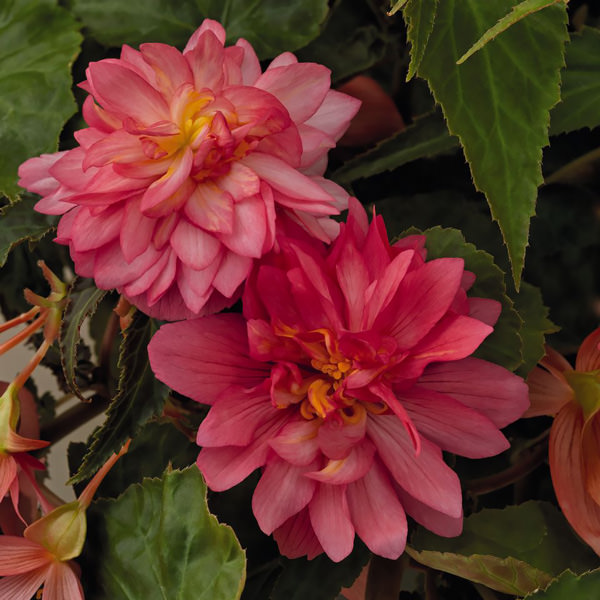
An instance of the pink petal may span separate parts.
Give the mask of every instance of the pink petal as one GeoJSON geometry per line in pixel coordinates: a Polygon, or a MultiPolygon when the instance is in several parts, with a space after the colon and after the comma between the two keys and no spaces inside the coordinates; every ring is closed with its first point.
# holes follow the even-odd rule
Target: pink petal
{"type": "Polygon", "coordinates": [[[277,409],[272,405],[268,393],[257,391],[246,392],[242,387],[232,386],[223,394],[216,401],[198,429],[197,438],[197,443],[202,446],[245,446],[252,442],[256,429],[270,418],[277,409]]]}
{"type": "Polygon", "coordinates": [[[274,458],[266,466],[253,494],[252,503],[253,512],[262,531],[269,535],[291,517],[303,509],[312,500],[317,483],[303,476],[304,472],[317,465],[313,463],[308,466],[294,466],[278,458],[274,458]]]}
{"type": "Polygon", "coordinates": [[[587,336],[581,345],[576,358],[576,364],[575,369],[578,371],[586,372],[600,369],[600,328],[598,328],[587,336]]]}
{"type": "Polygon", "coordinates": [[[468,298],[469,311],[468,315],[473,318],[477,319],[491,326],[495,325],[499,317],[502,310],[502,306],[501,303],[495,300],[487,298],[468,298]]]}
{"type": "Polygon", "coordinates": [[[270,420],[257,429],[255,440],[249,445],[244,448],[237,446],[218,447],[214,448],[204,446],[197,459],[197,464],[205,478],[208,486],[215,491],[222,491],[230,488],[239,483],[255,470],[265,464],[268,456],[273,453],[268,443],[286,423],[289,417],[284,411],[274,411],[270,420]]]}
{"type": "Polygon", "coordinates": [[[324,66],[312,63],[295,63],[286,66],[270,68],[255,81],[255,87],[265,90],[277,97],[286,108],[295,122],[304,122],[312,116],[322,104],[330,88],[330,71],[324,66]]]}
{"type": "Polygon", "coordinates": [[[200,26],[189,39],[184,49],[184,53],[195,48],[205,32],[212,32],[213,36],[223,45],[226,39],[226,32],[223,26],[217,21],[210,19],[205,19],[200,26]]]}
{"type": "Polygon", "coordinates": [[[309,505],[310,520],[316,536],[327,554],[334,562],[338,562],[345,558],[352,551],[355,531],[351,518],[345,491],[346,485],[337,485],[319,484],[309,505]]]}
{"type": "Polygon", "coordinates": [[[223,71],[224,51],[223,45],[224,37],[221,40],[221,32],[204,30],[202,33],[198,29],[190,39],[184,50],[183,54],[189,65],[193,74],[195,88],[199,90],[206,89],[217,91],[222,88],[224,81],[223,71]]]}
{"type": "Polygon", "coordinates": [[[10,454],[0,450],[0,502],[5,497],[17,476],[17,465],[15,459],[10,454]]]}
{"type": "Polygon", "coordinates": [[[47,550],[38,544],[22,537],[2,535],[0,538],[0,575],[4,576],[22,574],[46,566],[52,560],[47,550]]]}
{"type": "Polygon", "coordinates": [[[134,71],[122,65],[121,61],[114,59],[106,59],[101,61],[91,63],[86,71],[87,79],[89,83],[94,97],[107,111],[115,113],[120,116],[132,116],[144,124],[149,124],[170,118],[168,106],[161,94],[153,88],[150,84],[134,71]]]}
{"type": "Polygon", "coordinates": [[[341,137],[348,127],[351,119],[357,113],[361,103],[358,99],[334,90],[329,90],[319,108],[309,119],[305,121],[305,124],[322,131],[332,138],[336,141],[341,137]]]}
{"type": "Polygon", "coordinates": [[[197,185],[184,206],[184,211],[187,217],[196,225],[208,231],[227,234],[232,232],[233,228],[233,197],[228,193],[223,191],[213,183],[208,181],[197,185]]]}
{"type": "Polygon", "coordinates": [[[195,314],[199,317],[203,308],[207,303],[213,292],[212,283],[221,263],[221,254],[219,254],[212,263],[202,270],[195,270],[184,264],[179,263],[178,268],[177,283],[179,291],[187,307],[195,314]]]}
{"type": "Polygon", "coordinates": [[[162,177],[151,184],[143,195],[141,202],[141,211],[148,216],[164,216],[180,206],[173,206],[169,200],[187,180],[192,168],[193,154],[191,148],[187,147],[184,150],[178,153],[167,171],[162,177]]]}
{"type": "Polygon", "coordinates": [[[324,551],[315,535],[311,524],[307,507],[289,519],[281,526],[273,531],[273,536],[278,545],[281,554],[290,558],[298,558],[306,555],[309,561],[324,551]]]}
{"type": "Polygon", "coordinates": [[[354,446],[349,454],[346,458],[337,460],[330,460],[320,471],[308,472],[304,475],[322,483],[337,485],[347,484],[362,478],[370,469],[372,465],[375,452],[375,447],[367,438],[360,443],[354,446]]]}
{"type": "Polygon", "coordinates": [[[46,578],[48,570],[47,566],[17,575],[5,577],[0,580],[0,598],[8,600],[31,600],[44,582],[46,578]]]}
{"type": "Polygon", "coordinates": [[[587,491],[596,504],[600,506],[600,419],[597,413],[592,416],[588,417],[584,425],[582,437],[581,441],[584,466],[584,476],[587,491]]]}
{"type": "Polygon", "coordinates": [[[583,423],[583,417],[581,409],[574,403],[568,403],[561,410],[555,419],[551,429],[549,444],[549,455],[550,469],[554,488],[561,510],[573,528],[596,553],[600,555],[600,506],[595,502],[587,491],[584,476],[584,465],[585,457],[582,452],[581,442],[583,423]]]}
{"type": "Polygon", "coordinates": [[[445,537],[455,537],[461,534],[463,525],[463,521],[462,508],[459,515],[455,517],[449,515],[444,512],[435,510],[426,504],[419,501],[414,498],[404,490],[399,488],[397,492],[406,513],[429,530],[438,535],[445,537]]]}
{"type": "Polygon", "coordinates": [[[269,155],[255,152],[248,155],[242,159],[243,164],[249,167],[276,190],[292,198],[306,200],[312,212],[319,210],[319,214],[331,214],[336,211],[331,210],[332,197],[327,193],[315,182],[281,160],[269,155]]]}
{"type": "Polygon", "coordinates": [[[352,448],[363,440],[365,435],[367,422],[367,418],[363,418],[356,423],[344,424],[334,419],[327,419],[321,426],[318,433],[319,446],[324,454],[331,459],[338,460],[346,458],[350,453],[352,448]]]}
{"type": "Polygon", "coordinates": [[[77,215],[73,223],[73,230],[72,244],[76,251],[83,252],[90,250],[94,250],[112,241],[119,236],[123,219],[123,210],[121,205],[113,205],[104,210],[100,213],[95,215],[91,214],[90,209],[85,207],[78,211],[77,215]]]}
{"type": "Polygon", "coordinates": [[[502,428],[522,416],[528,405],[527,388],[522,379],[498,365],[475,358],[469,357],[462,360],[432,364],[426,368],[416,385],[417,388],[423,387],[450,396],[464,405],[472,408],[488,417],[497,427],[502,428]]]}
{"type": "Polygon", "coordinates": [[[360,331],[365,307],[365,292],[370,282],[368,276],[368,272],[364,259],[350,240],[344,246],[337,263],[336,268],[337,279],[341,290],[344,295],[346,306],[347,322],[347,326],[350,331],[360,331]]]}
{"type": "Polygon", "coordinates": [[[525,412],[524,417],[530,417],[548,415],[554,416],[568,403],[575,399],[575,393],[560,373],[558,375],[548,371],[540,367],[535,367],[530,373],[527,379],[527,384],[529,387],[529,397],[531,404],[530,408],[525,412]]]}
{"type": "Polygon", "coordinates": [[[398,340],[400,350],[411,349],[421,340],[446,313],[459,287],[464,265],[463,259],[454,258],[442,258],[425,263],[422,267],[407,274],[403,279],[395,299],[376,321],[374,327],[383,327],[398,340]]]}
{"type": "Polygon", "coordinates": [[[155,304],[166,292],[170,288],[174,281],[176,276],[177,262],[176,254],[170,250],[166,250],[161,257],[161,269],[153,278],[152,282],[146,293],[149,305],[155,304]]]}
{"type": "Polygon", "coordinates": [[[264,204],[261,198],[256,196],[241,200],[235,204],[233,215],[233,226],[231,234],[220,234],[218,239],[233,252],[244,257],[255,258],[261,257],[269,248],[264,248],[267,230],[266,216],[264,204]]]}
{"type": "Polygon", "coordinates": [[[404,510],[395,492],[394,487],[385,469],[376,459],[371,468],[364,477],[348,485],[346,494],[352,521],[357,534],[372,552],[380,556],[391,559],[397,559],[405,549],[407,531],[407,523],[404,510]]]}
{"type": "Polygon", "coordinates": [[[193,83],[193,76],[188,63],[180,52],[172,46],[166,44],[156,43],[145,43],[140,46],[140,51],[144,59],[153,69],[155,73],[157,83],[162,93],[167,97],[173,94],[182,85],[188,83],[193,83]]]}
{"type": "Polygon", "coordinates": [[[199,402],[213,404],[219,394],[231,385],[239,385],[249,388],[260,384],[269,375],[268,366],[249,358],[245,322],[242,316],[237,314],[223,314],[218,316],[210,316],[199,319],[163,325],[153,337],[148,347],[148,352],[151,366],[157,378],[179,392],[199,402]]]}
{"type": "Polygon", "coordinates": [[[142,214],[140,208],[140,198],[127,200],[123,216],[119,240],[122,253],[125,260],[129,263],[142,254],[151,243],[152,237],[157,221],[142,214]]]}
{"type": "Polygon", "coordinates": [[[43,600],[84,600],[84,595],[82,586],[70,563],[58,562],[54,562],[49,570],[46,582],[44,588],[43,600]]]}
{"type": "Polygon", "coordinates": [[[18,173],[20,178],[18,184],[28,190],[43,196],[54,193],[60,184],[50,173],[50,168],[69,151],[64,151],[51,154],[43,154],[38,157],[31,158],[23,163],[19,166],[18,173]]]}
{"type": "Polygon", "coordinates": [[[221,244],[215,237],[199,228],[193,226],[187,220],[182,218],[171,235],[170,243],[180,260],[192,269],[199,270],[205,269],[209,264],[215,260],[220,250],[221,244]]]}
{"type": "Polygon", "coordinates": [[[375,444],[380,459],[400,486],[417,499],[432,508],[452,517],[459,517],[462,513],[462,502],[460,484],[457,476],[443,461],[441,451],[425,438],[421,439],[421,451],[417,456],[409,436],[399,419],[394,415],[369,415],[367,426],[368,435],[375,444]]]}
{"type": "Polygon", "coordinates": [[[233,252],[226,251],[219,269],[216,274],[213,283],[214,288],[227,297],[232,297],[249,274],[252,267],[253,262],[252,258],[245,256],[241,256],[233,252]]]}
{"type": "Polygon", "coordinates": [[[471,458],[481,458],[495,455],[509,448],[510,444],[494,423],[484,415],[471,408],[465,406],[450,397],[423,389],[414,389],[400,394],[402,404],[419,432],[442,449],[457,454],[471,458]]]}
{"type": "Polygon", "coordinates": [[[278,436],[269,441],[270,445],[281,458],[293,465],[298,466],[305,466],[314,461],[318,455],[319,451],[317,436],[319,425],[317,420],[308,421],[304,419],[297,421],[293,421],[289,423],[276,435],[278,436]]]}
{"type": "Polygon", "coordinates": [[[237,40],[236,46],[242,48],[244,52],[244,56],[241,67],[242,76],[244,85],[253,85],[262,72],[258,58],[251,44],[250,44],[244,39],[242,38],[237,40]]]}

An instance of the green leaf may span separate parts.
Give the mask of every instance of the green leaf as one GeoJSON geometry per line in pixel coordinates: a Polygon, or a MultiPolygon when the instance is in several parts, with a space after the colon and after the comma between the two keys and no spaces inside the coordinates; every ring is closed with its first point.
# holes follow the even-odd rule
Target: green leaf
{"type": "Polygon", "coordinates": [[[145,42],[162,42],[182,47],[205,17],[219,21],[226,29],[229,42],[235,42],[240,36],[250,42],[261,59],[274,56],[286,50],[293,51],[305,45],[317,36],[328,12],[328,0],[298,0],[283,3],[278,0],[183,0],[176,2],[161,0],[74,0],[73,11],[83,22],[97,41],[108,46],[119,46],[125,43],[135,46],[145,42]]]}
{"type": "Polygon", "coordinates": [[[70,68],[78,52],[81,41],[76,21],[66,10],[57,6],[56,0],[3,0],[0,12],[0,191],[13,199],[23,190],[17,185],[17,168],[25,160],[41,153],[56,151],[58,137],[66,120],[77,110],[71,91],[72,82],[70,68]]]}
{"type": "Polygon", "coordinates": [[[28,194],[20,201],[0,209],[0,268],[4,266],[11,250],[24,241],[38,241],[49,231],[53,228],[52,218],[34,211],[33,207],[37,200],[28,194]]]}
{"type": "Polygon", "coordinates": [[[593,128],[600,125],[600,78],[598,74],[600,70],[600,30],[586,26],[581,32],[571,34],[571,40],[566,49],[566,70],[562,73],[561,102],[551,111],[551,124],[550,133],[554,135],[586,127],[593,128]]]}
{"type": "Polygon", "coordinates": [[[541,165],[542,149],[548,142],[549,109],[559,100],[559,74],[563,61],[567,16],[564,4],[551,6],[520,21],[482,49],[463,65],[457,65],[456,61],[475,39],[479,38],[487,28],[515,4],[515,0],[500,0],[492,2],[446,0],[439,4],[436,20],[417,74],[426,79],[447,120],[449,131],[459,137],[476,187],[486,195],[493,217],[499,224],[510,256],[515,284],[519,284],[528,237],[530,218],[534,213],[538,185],[542,182],[541,165]]]}
{"type": "Polygon", "coordinates": [[[86,598],[104,600],[108,598],[123,600],[157,599],[170,600],[235,600],[240,598],[245,578],[245,555],[231,528],[218,522],[208,510],[206,502],[206,486],[200,473],[195,465],[182,471],[167,471],[161,479],[145,479],[142,484],[133,484],[117,500],[102,500],[94,503],[88,512],[88,536],[83,558],[91,563],[82,572],[95,580],[87,580],[86,598]]]}
{"type": "Polygon", "coordinates": [[[524,323],[520,331],[520,335],[523,343],[523,363],[519,368],[519,374],[526,377],[544,355],[545,335],[558,331],[558,327],[548,318],[549,310],[544,304],[540,289],[526,282],[522,282],[519,293],[515,297],[515,306],[524,323]]]}
{"type": "Polygon", "coordinates": [[[124,333],[119,359],[120,376],[118,390],[107,411],[107,419],[94,433],[89,449],[77,473],[71,478],[70,483],[79,482],[92,476],[114,452],[118,452],[127,440],[134,437],[148,420],[162,412],[166,395],[166,388],[156,380],[150,367],[147,354],[147,346],[156,328],[156,324],[141,312],[136,311],[131,323],[124,333]]]}
{"type": "Polygon", "coordinates": [[[546,585],[557,575],[568,568],[581,573],[597,565],[597,556],[575,536],[561,513],[548,503],[530,501],[518,506],[510,506],[504,509],[485,509],[465,519],[463,533],[458,538],[441,538],[422,528],[418,529],[407,551],[415,560],[434,568],[457,575],[505,593],[523,595],[546,585]]]}
{"type": "Polygon", "coordinates": [[[77,361],[81,327],[86,319],[93,314],[107,291],[96,288],[90,280],[75,279],[68,296],[68,302],[61,325],[59,333],[59,347],[64,374],[67,384],[74,394],[82,400],[86,399],[82,394],[77,381],[77,361]]]}
{"type": "Polygon", "coordinates": [[[381,142],[372,149],[350,160],[332,174],[332,178],[342,184],[347,184],[360,178],[370,177],[385,171],[389,171],[412,161],[423,158],[428,158],[454,150],[459,146],[458,139],[449,134],[443,118],[439,113],[435,112],[421,118],[404,130],[381,142]]]}
{"type": "Polygon", "coordinates": [[[478,249],[472,244],[466,242],[460,231],[448,228],[435,227],[425,230],[427,254],[428,259],[450,256],[463,258],[465,262],[465,269],[472,272],[476,275],[475,283],[469,292],[469,296],[495,299],[502,303],[502,311],[493,331],[476,351],[474,356],[499,364],[510,370],[515,370],[522,362],[520,330],[522,325],[522,320],[514,309],[512,300],[507,295],[503,271],[495,264],[492,256],[486,252],[478,249]]]}
{"type": "Polygon", "coordinates": [[[321,555],[311,560],[303,558],[291,560],[283,558],[283,570],[270,596],[270,600],[304,600],[308,598],[312,600],[329,600],[335,597],[342,587],[350,587],[370,558],[370,551],[361,543],[357,542],[351,554],[341,562],[335,563],[325,555],[321,555]]]}
{"type": "Polygon", "coordinates": [[[592,571],[578,575],[568,571],[562,574],[545,589],[527,595],[526,598],[536,600],[563,600],[567,599],[578,600],[597,600],[600,587],[600,569],[596,569],[592,571]]]}
{"type": "MultiPolygon", "coordinates": [[[[429,38],[433,29],[438,4],[438,0],[409,0],[403,10],[403,15],[407,25],[407,37],[411,46],[410,52],[411,58],[406,78],[407,81],[413,78],[417,71],[425,52],[429,38]]],[[[399,9],[398,5],[395,6],[394,13],[399,9]]]]}
{"type": "Polygon", "coordinates": [[[565,0],[524,0],[512,8],[511,12],[506,15],[497,22],[494,26],[487,30],[475,44],[466,52],[461,57],[456,64],[461,64],[474,54],[483,48],[485,45],[512,26],[524,18],[536,12],[559,2],[565,3],[565,0]]]}
{"type": "Polygon", "coordinates": [[[383,33],[377,23],[376,17],[370,9],[368,3],[358,4],[352,0],[343,0],[335,2],[321,34],[306,46],[297,52],[299,60],[307,62],[315,62],[323,64],[332,70],[332,81],[337,81],[366,70],[382,58],[385,47],[385,41],[383,33]]]}
{"type": "Polygon", "coordinates": [[[392,6],[392,7],[388,13],[389,16],[392,16],[398,12],[409,0],[396,0],[395,4],[394,2],[392,6]]]}

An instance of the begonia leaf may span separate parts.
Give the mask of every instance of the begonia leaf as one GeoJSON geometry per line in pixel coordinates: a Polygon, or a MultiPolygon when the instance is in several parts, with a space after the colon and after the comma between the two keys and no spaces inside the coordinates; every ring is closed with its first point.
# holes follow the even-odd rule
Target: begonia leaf
{"type": "Polygon", "coordinates": [[[282,3],[277,0],[261,0],[253,2],[242,0],[182,0],[178,2],[168,2],[164,0],[129,0],[125,3],[118,0],[74,0],[73,11],[83,22],[97,41],[108,46],[119,46],[125,43],[136,47],[143,42],[161,42],[183,47],[193,32],[205,18],[215,19],[224,26],[230,43],[242,37],[251,43],[260,58],[272,57],[286,50],[293,51],[305,45],[317,36],[328,12],[328,0],[298,0],[282,3]]]}
{"type": "Polygon", "coordinates": [[[459,146],[458,139],[450,135],[440,113],[436,112],[422,117],[404,130],[385,140],[366,152],[350,160],[333,173],[332,177],[341,184],[347,184],[360,178],[370,177],[385,171],[389,171],[415,160],[422,158],[429,158],[439,154],[453,151],[459,146]]]}
{"type": "Polygon", "coordinates": [[[523,595],[546,585],[557,575],[568,569],[583,573],[597,564],[597,556],[574,535],[563,516],[549,503],[529,501],[517,506],[510,506],[504,509],[485,509],[466,518],[462,534],[455,538],[442,538],[422,528],[418,529],[407,549],[412,558],[428,566],[457,575],[499,591],[516,595],[523,595]]]}
{"type": "Polygon", "coordinates": [[[231,528],[218,522],[208,509],[206,502],[206,486],[200,473],[195,465],[182,471],[166,471],[161,479],[146,479],[140,484],[131,485],[118,499],[97,501],[88,511],[88,537],[83,559],[89,551],[90,569],[83,569],[84,575],[88,575],[86,598],[130,600],[151,599],[235,600],[241,596],[245,577],[245,558],[244,553],[231,528]]]}
{"type": "Polygon", "coordinates": [[[426,246],[428,259],[450,256],[463,258],[465,262],[465,269],[472,272],[476,275],[475,283],[469,292],[469,296],[495,299],[502,303],[502,311],[493,331],[476,351],[475,356],[501,365],[510,370],[515,370],[522,362],[522,342],[519,334],[522,324],[522,320],[514,308],[513,303],[506,293],[506,286],[503,272],[494,262],[493,257],[485,251],[479,250],[472,244],[466,242],[460,231],[448,228],[434,227],[423,232],[427,238],[426,246]]]}
{"type": "Polygon", "coordinates": [[[523,343],[523,363],[519,368],[519,373],[523,376],[527,375],[544,355],[545,335],[555,332],[559,329],[548,317],[549,309],[544,305],[540,289],[526,282],[522,282],[519,292],[514,299],[516,308],[524,322],[520,332],[521,339],[523,343]]]}
{"type": "Polygon", "coordinates": [[[485,32],[473,46],[461,56],[457,63],[461,64],[482,48],[493,39],[524,18],[555,3],[562,2],[566,0],[524,0],[513,7],[511,11],[503,17],[493,26],[485,32]]]}
{"type": "Polygon", "coordinates": [[[418,75],[426,79],[447,120],[449,131],[460,139],[476,187],[486,195],[493,217],[499,223],[510,257],[515,283],[519,284],[528,237],[530,219],[534,212],[538,186],[542,183],[541,163],[542,149],[548,142],[549,111],[559,100],[560,70],[564,63],[564,46],[568,37],[566,8],[563,3],[552,5],[521,20],[484,47],[463,64],[457,66],[456,61],[486,30],[516,4],[515,0],[489,2],[448,0],[439,3],[433,29],[418,70],[418,75]]]}
{"type": "Polygon", "coordinates": [[[304,558],[291,560],[283,558],[283,569],[270,596],[270,600],[303,600],[307,598],[314,600],[329,600],[335,597],[342,587],[349,587],[356,579],[370,558],[370,552],[362,543],[356,542],[354,549],[348,557],[339,563],[334,563],[324,554],[318,556],[310,561],[304,558]]]}
{"type": "MultiPolygon", "coordinates": [[[[438,0],[409,0],[404,7],[403,14],[407,24],[407,36],[411,44],[410,53],[411,58],[406,78],[409,81],[416,73],[424,55],[427,44],[432,31],[437,10],[438,0]]],[[[398,6],[395,6],[394,12],[398,11],[398,6]]]]}
{"type": "Polygon", "coordinates": [[[579,600],[596,600],[600,586],[600,569],[597,569],[578,575],[568,570],[563,573],[546,588],[527,595],[525,598],[535,600],[564,600],[568,599],[579,600]]]}
{"type": "Polygon", "coordinates": [[[56,151],[59,135],[67,119],[77,110],[71,91],[72,80],[70,70],[71,65],[78,53],[81,40],[76,21],[64,8],[57,6],[57,0],[3,0],[0,15],[0,191],[14,200],[22,190],[17,184],[17,169],[22,162],[41,153],[56,151]]]}
{"type": "Polygon", "coordinates": [[[550,133],[554,135],[586,127],[593,128],[600,125],[600,79],[598,75],[600,68],[600,30],[586,26],[581,32],[572,33],[566,52],[566,68],[562,74],[561,95],[561,102],[551,111],[551,124],[550,133]]]}
{"type": "Polygon", "coordinates": [[[94,313],[107,291],[96,288],[90,280],[76,280],[69,293],[67,305],[59,333],[59,346],[66,383],[74,394],[82,400],[85,400],[77,381],[77,353],[81,337],[80,330],[85,320],[94,313]]]}
{"type": "Polygon", "coordinates": [[[320,35],[296,53],[300,61],[322,63],[332,70],[332,80],[336,81],[365,70],[374,65],[383,56],[385,45],[384,35],[367,3],[359,4],[350,0],[342,0],[333,4],[331,12],[320,35]]]}
{"type": "Polygon", "coordinates": [[[52,219],[33,210],[33,206],[37,200],[30,195],[26,195],[22,200],[13,204],[0,209],[0,267],[4,266],[9,254],[14,247],[25,241],[38,241],[53,228],[52,219]]]}
{"type": "MultiPolygon", "coordinates": [[[[175,469],[183,469],[195,462],[199,450],[196,444],[170,423],[151,421],[144,426],[132,441],[126,454],[120,459],[103,480],[96,494],[96,498],[118,497],[131,483],[141,483],[144,478],[160,477],[166,468],[170,466],[175,469]]],[[[68,444],[68,458],[70,470],[73,474],[80,465],[86,450],[86,443],[81,442],[68,444]]],[[[79,492],[85,487],[85,483],[78,483],[75,489],[79,492]]]]}
{"type": "Polygon", "coordinates": [[[136,311],[131,323],[125,331],[120,350],[119,363],[120,375],[117,393],[111,400],[104,423],[94,432],[90,446],[77,473],[69,481],[73,483],[89,478],[115,452],[119,451],[128,439],[134,437],[147,421],[162,412],[167,391],[165,386],[156,380],[150,367],[147,354],[147,346],[153,334],[157,328],[155,323],[141,312],[136,311]]]}

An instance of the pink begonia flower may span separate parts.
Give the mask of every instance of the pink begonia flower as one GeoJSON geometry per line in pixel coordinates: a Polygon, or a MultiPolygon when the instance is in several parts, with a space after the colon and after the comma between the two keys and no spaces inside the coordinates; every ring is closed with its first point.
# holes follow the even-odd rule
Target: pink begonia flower
{"type": "Polygon", "coordinates": [[[211,489],[219,491],[233,487],[260,466],[264,469],[253,496],[253,511],[263,532],[273,533],[282,553],[290,557],[325,553],[336,562],[350,554],[356,533],[374,553],[396,559],[405,548],[407,525],[405,513],[440,535],[457,536],[462,528],[462,506],[459,479],[443,459],[442,450],[474,458],[496,455],[510,445],[499,429],[518,418],[528,406],[525,381],[496,365],[470,356],[492,330],[501,306],[493,300],[467,297],[465,290],[474,279],[458,257],[425,261],[424,236],[411,236],[390,247],[382,217],[375,217],[369,227],[365,211],[352,201],[348,221],[331,247],[289,237],[281,241],[281,251],[264,258],[248,280],[243,296],[244,314],[224,314],[162,326],[149,345],[150,363],[157,377],[177,391],[212,406],[196,437],[201,449],[197,463],[211,489]]]}
{"type": "Polygon", "coordinates": [[[15,512],[19,514],[18,506],[19,502],[19,471],[32,478],[31,471],[37,469],[45,469],[44,465],[38,460],[28,454],[29,451],[36,450],[48,446],[50,442],[24,437],[16,433],[16,427],[19,420],[21,402],[29,403],[33,402],[33,398],[26,388],[17,389],[14,385],[0,382],[0,389],[3,393],[0,397],[0,502],[9,492],[15,512]]]}
{"type": "Polygon", "coordinates": [[[213,312],[233,303],[254,261],[273,247],[278,219],[294,219],[319,240],[330,241],[338,233],[338,224],[328,217],[347,207],[348,193],[323,177],[329,151],[344,132],[361,102],[330,88],[330,70],[315,63],[299,63],[292,53],[283,53],[273,60],[264,73],[250,44],[241,38],[235,46],[224,48],[225,30],[215,21],[205,20],[182,52],[166,44],[146,43],[138,51],[124,45],[120,58],[90,63],[82,86],[89,94],[82,111],[89,127],[75,133],[79,148],[32,158],[19,167],[20,185],[44,197],[35,206],[40,213],[62,215],[56,241],[69,246],[77,274],[94,278],[98,288],[117,289],[146,314],[170,321],[213,312]]]}
{"type": "MultiPolygon", "coordinates": [[[[0,600],[30,600],[43,585],[41,600],[83,600],[84,594],[79,578],[79,566],[72,560],[80,555],[84,545],[87,531],[86,512],[100,483],[118,459],[128,450],[128,442],[118,454],[113,454],[89,482],[77,500],[58,506],[30,525],[23,531],[23,536],[0,535],[0,587],[0,600]]],[[[45,507],[49,505],[48,501],[40,497],[45,507]]]]}
{"type": "Polygon", "coordinates": [[[524,416],[529,417],[544,415],[556,416],[550,430],[549,449],[549,461],[552,480],[556,496],[563,513],[575,531],[600,555],[600,327],[586,337],[576,356],[575,370],[558,352],[547,346],[546,354],[538,366],[529,374],[528,381],[531,406],[524,416]]]}

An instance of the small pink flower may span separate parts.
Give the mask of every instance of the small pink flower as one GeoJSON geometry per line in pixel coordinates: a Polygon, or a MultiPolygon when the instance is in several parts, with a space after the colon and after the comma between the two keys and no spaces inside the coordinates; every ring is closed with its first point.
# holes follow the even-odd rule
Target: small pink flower
{"type": "Polygon", "coordinates": [[[369,227],[364,209],[352,203],[349,219],[331,248],[289,237],[281,240],[281,252],[265,256],[247,282],[243,298],[244,315],[226,314],[162,326],[149,345],[150,362],[157,377],[178,391],[212,407],[198,430],[199,467],[211,488],[218,491],[233,487],[260,466],[264,470],[253,496],[253,511],[263,532],[274,535],[283,554],[293,557],[326,553],[336,562],[350,554],[356,533],[374,553],[394,559],[404,551],[407,529],[406,513],[439,535],[456,536],[462,528],[462,506],[459,479],[442,458],[442,449],[472,458],[495,455],[510,445],[498,429],[517,419],[527,407],[527,389],[523,380],[498,366],[470,356],[490,332],[500,310],[497,301],[468,297],[465,292],[475,277],[464,270],[462,258],[443,258],[425,262],[424,236],[407,237],[391,247],[381,217],[375,217],[369,227]]]}
{"type": "Polygon", "coordinates": [[[124,45],[120,58],[90,63],[83,87],[89,94],[82,111],[89,127],[75,133],[79,148],[31,159],[20,166],[20,185],[44,197],[35,207],[39,212],[61,215],[56,242],[69,245],[77,274],[93,278],[101,289],[117,289],[144,312],[161,319],[176,320],[219,310],[233,303],[255,260],[273,247],[278,219],[293,219],[318,239],[329,241],[337,235],[338,225],[328,217],[347,207],[348,195],[337,185],[323,178],[328,152],[347,127],[360,102],[330,88],[330,70],[318,64],[299,63],[291,52],[275,58],[264,73],[250,44],[241,38],[235,46],[224,48],[225,32],[222,25],[207,19],[190,39],[183,53],[166,44],[144,43],[138,51],[124,45]]]}
{"type": "Polygon", "coordinates": [[[546,354],[540,363],[530,374],[527,380],[530,392],[531,408],[526,412],[525,417],[544,415],[556,416],[550,430],[549,450],[549,462],[553,484],[561,509],[575,531],[600,555],[600,327],[585,338],[577,354],[575,369],[558,353],[547,345],[546,354]]]}
{"type": "Polygon", "coordinates": [[[118,454],[113,454],[90,481],[77,500],[52,509],[47,500],[41,494],[39,499],[48,513],[24,529],[23,536],[0,535],[0,583],[0,600],[30,600],[43,585],[41,600],[83,600],[84,594],[79,578],[79,566],[72,560],[81,554],[86,536],[86,512],[101,481],[119,458],[128,450],[128,442],[118,454]]]}

